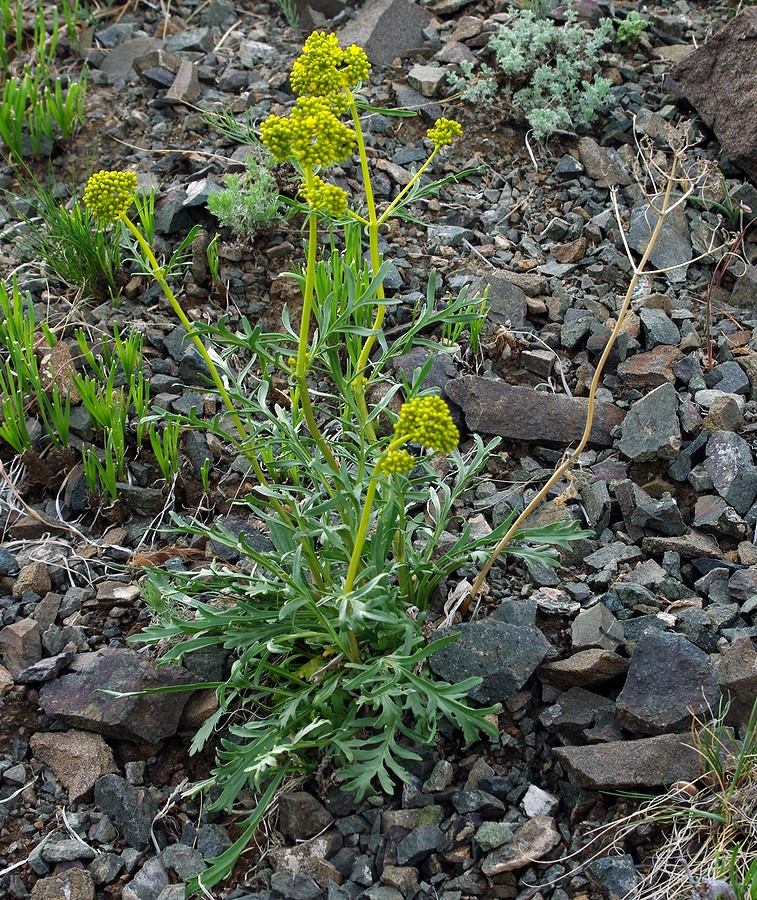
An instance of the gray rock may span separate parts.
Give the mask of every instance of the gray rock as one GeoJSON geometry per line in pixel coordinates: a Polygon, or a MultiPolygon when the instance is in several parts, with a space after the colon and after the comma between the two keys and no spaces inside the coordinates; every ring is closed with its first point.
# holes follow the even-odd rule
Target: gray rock
{"type": "Polygon", "coordinates": [[[677,553],[683,558],[688,559],[700,557],[711,558],[718,558],[722,557],[722,552],[715,538],[711,536],[692,529],[682,536],[653,536],[645,537],[642,542],[642,548],[645,552],[655,555],[671,551],[677,553]]]}
{"type": "Polygon", "coordinates": [[[677,327],[662,309],[643,307],[639,312],[643,337],[644,348],[650,350],[659,345],[670,345],[677,346],[680,340],[680,333],[677,327]]]}
{"type": "Polygon", "coordinates": [[[201,872],[207,867],[202,855],[198,850],[181,843],[177,843],[168,846],[160,854],[161,861],[166,868],[174,872],[180,880],[186,882],[201,872]]]}
{"type": "Polygon", "coordinates": [[[757,649],[749,637],[742,637],[734,641],[726,651],[713,657],[715,674],[724,697],[730,703],[726,715],[726,721],[731,724],[744,724],[748,721],[757,696],[757,649]]]}
{"type": "Polygon", "coordinates": [[[405,56],[410,49],[424,46],[423,30],[429,23],[432,14],[409,0],[368,0],[353,18],[337,32],[341,47],[355,43],[363,48],[372,64],[377,67],[388,66],[395,58],[405,56]]]}
{"type": "Polygon", "coordinates": [[[423,65],[415,65],[408,72],[407,76],[408,82],[412,87],[421,92],[423,96],[431,98],[439,95],[447,80],[447,69],[439,66],[423,65]]]}
{"type": "Polygon", "coordinates": [[[742,437],[732,432],[720,431],[712,435],[707,444],[704,466],[711,479],[714,486],[720,496],[742,516],[748,511],[757,496],[757,468],[753,463],[752,454],[748,444],[742,437]]]}
{"type": "Polygon", "coordinates": [[[64,839],[56,841],[52,841],[45,844],[42,851],[43,858],[49,863],[53,863],[70,862],[78,860],[92,860],[96,855],[94,850],[86,844],[74,839],[64,839]]]}
{"type": "Polygon", "coordinates": [[[470,696],[482,704],[508,700],[520,691],[549,650],[549,643],[538,629],[525,626],[516,626],[492,620],[480,620],[437,630],[435,637],[440,638],[448,634],[459,634],[458,639],[442,648],[430,657],[430,666],[436,675],[452,683],[474,676],[483,678],[482,683],[470,692],[470,696]]]}
{"type": "Polygon", "coordinates": [[[271,888],[287,900],[322,900],[324,892],[310,876],[304,873],[290,873],[281,871],[274,873],[271,877],[271,888]]]}
{"type": "MultiPolygon", "coordinates": [[[[462,376],[447,386],[447,395],[463,409],[467,425],[470,430],[490,434],[498,434],[511,440],[534,441],[562,446],[581,437],[585,424],[588,401],[583,398],[571,398],[564,395],[545,394],[532,388],[476,376],[462,376]]],[[[591,443],[606,447],[612,444],[611,430],[623,421],[624,412],[612,404],[600,401],[596,405],[593,425],[590,435],[591,443]]]]}
{"type": "Polygon", "coordinates": [[[707,655],[682,635],[650,631],[640,637],[632,655],[624,687],[617,699],[616,720],[621,727],[646,734],[662,734],[691,727],[692,715],[705,715],[708,710],[717,708],[720,693],[711,662],[707,655]]]}
{"type": "Polygon", "coordinates": [[[749,566],[745,568],[735,571],[729,580],[728,588],[730,596],[739,602],[744,603],[750,600],[757,595],[757,566],[749,566]]]}
{"type": "Polygon", "coordinates": [[[23,618],[9,625],[0,630],[0,651],[4,665],[14,678],[26,669],[39,661],[42,655],[42,646],[39,623],[31,618],[23,618]]]}
{"type": "Polygon", "coordinates": [[[70,649],[54,656],[44,658],[19,672],[15,679],[17,684],[35,684],[47,682],[58,676],[69,664],[75,655],[75,649],[70,649]]]}
{"type": "Polygon", "coordinates": [[[672,73],[683,93],[705,122],[715,133],[724,151],[733,162],[744,170],[752,180],[757,179],[757,88],[751,75],[757,68],[757,8],[745,8],[723,28],[710,37],[708,41],[675,65],[672,73]]]}
{"type": "Polygon", "coordinates": [[[585,742],[585,731],[594,725],[598,710],[615,705],[605,697],[579,687],[572,687],[558,697],[556,702],[541,713],[539,718],[543,725],[565,744],[585,742]]]}
{"type": "Polygon", "coordinates": [[[158,51],[162,46],[162,41],[146,37],[137,37],[123,42],[109,51],[99,66],[100,71],[107,75],[110,84],[115,84],[121,82],[130,82],[136,80],[137,76],[133,63],[152,51],[158,51]]]}
{"type": "Polygon", "coordinates": [[[475,234],[471,229],[450,225],[431,225],[427,230],[430,243],[443,247],[459,248],[463,246],[465,241],[472,242],[475,238],[475,234]]]}
{"type": "Polygon", "coordinates": [[[515,831],[512,840],[487,854],[481,862],[481,871],[489,877],[517,870],[545,857],[555,849],[562,839],[553,818],[548,816],[535,816],[515,831]]]}
{"type": "Polygon", "coordinates": [[[485,853],[512,841],[514,835],[511,826],[504,822],[487,821],[480,826],[475,835],[475,841],[485,853]]]}
{"type": "MultiPolygon", "coordinates": [[[[737,307],[750,310],[757,309],[757,265],[747,265],[742,275],[737,279],[731,295],[731,303],[737,307]]],[[[754,385],[755,379],[754,374],[750,382],[754,385]]],[[[754,387],[752,391],[754,394],[754,387]]]]}
{"type": "Polygon", "coordinates": [[[456,810],[462,815],[477,812],[484,816],[492,816],[504,814],[506,808],[502,802],[485,790],[477,789],[467,789],[454,792],[451,799],[456,810]]]}
{"type": "Polygon", "coordinates": [[[486,290],[488,299],[487,320],[497,325],[502,325],[516,329],[525,327],[527,310],[526,293],[504,274],[497,272],[492,272],[478,278],[471,286],[471,295],[482,295],[486,290]]]}
{"type": "Polygon", "coordinates": [[[539,671],[539,677],[543,682],[562,687],[599,684],[613,681],[628,670],[628,660],[613,652],[595,648],[577,652],[566,659],[544,664],[539,671]]]}
{"type": "MultiPolygon", "coordinates": [[[[150,845],[150,827],[158,811],[158,807],[147,789],[143,787],[135,787],[123,778],[114,774],[107,774],[98,779],[94,788],[94,797],[96,805],[113,823],[120,833],[124,841],[136,850],[143,851],[150,845]]],[[[161,862],[161,868],[166,871],[161,862]]]]}
{"type": "Polygon", "coordinates": [[[16,575],[19,571],[19,566],[16,557],[8,551],[6,549],[0,548],[0,577],[10,575],[16,575]]]}
{"type": "Polygon", "coordinates": [[[123,868],[123,863],[119,856],[114,853],[110,853],[100,852],[91,863],[87,867],[94,881],[95,885],[99,886],[105,884],[109,884],[117,879],[123,868]]]}
{"type": "Polygon", "coordinates": [[[747,374],[736,360],[730,360],[719,364],[706,374],[705,379],[708,388],[716,388],[728,394],[742,394],[748,396],[750,391],[750,383],[747,374]]]}
{"type": "Polygon", "coordinates": [[[630,520],[632,525],[644,530],[667,535],[682,535],[686,533],[687,527],[684,523],[677,502],[666,491],[660,499],[654,499],[634,484],[631,489],[634,505],[630,520]]]}
{"type": "Polygon", "coordinates": [[[629,459],[639,462],[654,459],[674,459],[678,456],[681,446],[681,432],[677,414],[678,400],[675,389],[672,384],[666,383],[655,389],[633,404],[621,427],[622,435],[617,448],[629,459]]]}
{"type": "Polygon", "coordinates": [[[739,614],[739,608],[737,604],[717,603],[709,603],[704,610],[693,606],[682,611],[677,621],[677,630],[684,635],[701,649],[708,653],[713,653],[717,651],[720,632],[735,622],[739,614]]]}
{"type": "Polygon", "coordinates": [[[586,868],[590,878],[602,887],[608,900],[630,900],[634,897],[638,880],[633,859],[628,853],[620,856],[605,857],[593,860],[586,868]]]}
{"type": "Polygon", "coordinates": [[[295,840],[307,839],[322,831],[333,823],[333,817],[316,798],[304,791],[284,792],[279,799],[279,828],[286,835],[295,840]]]}
{"type": "MultiPolygon", "coordinates": [[[[217,518],[214,524],[223,532],[227,532],[233,538],[239,538],[243,544],[260,553],[267,553],[275,549],[269,538],[260,530],[239,517],[234,515],[224,515],[217,518]]],[[[241,557],[240,552],[234,546],[229,546],[216,539],[211,539],[212,546],[216,553],[228,562],[237,562],[241,557]]]]}
{"type": "Polygon", "coordinates": [[[586,171],[586,175],[605,187],[627,186],[633,183],[633,176],[616,151],[610,148],[605,148],[599,145],[592,137],[582,137],[578,142],[577,146],[580,162],[586,171]]]}
{"type": "MultiPolygon", "coordinates": [[[[671,282],[680,283],[686,280],[687,264],[693,257],[689,228],[683,206],[679,205],[665,216],[665,220],[649,259],[651,265],[657,270],[676,266],[665,274],[671,282]]],[[[632,209],[630,225],[627,238],[630,247],[640,253],[644,253],[659,217],[655,209],[661,206],[663,195],[659,194],[652,198],[651,204],[645,203],[632,209]]],[[[679,340],[657,342],[677,344],[679,340]]]]}
{"type": "Polygon", "coordinates": [[[621,788],[634,788],[666,786],[682,780],[688,781],[698,778],[700,774],[700,758],[688,735],[667,734],[655,737],[629,741],[625,740],[592,746],[555,748],[554,753],[557,759],[564,767],[571,781],[576,787],[594,790],[611,790],[621,788]]]}
{"type": "Polygon", "coordinates": [[[169,873],[158,857],[154,857],[146,862],[132,880],[124,886],[122,896],[123,900],[156,900],[165,889],[171,885],[169,873]]]}
{"type": "Polygon", "coordinates": [[[581,611],[571,625],[571,637],[572,647],[574,651],[597,647],[614,652],[624,639],[623,626],[614,615],[610,612],[605,604],[600,602],[585,610],[581,611]]]}
{"type": "Polygon", "coordinates": [[[746,535],[747,525],[740,515],[721,497],[709,495],[705,495],[697,498],[694,510],[694,518],[692,522],[692,526],[706,533],[719,534],[738,539],[742,539],[746,535]]]}
{"type": "Polygon", "coordinates": [[[431,824],[417,826],[397,844],[396,853],[397,863],[402,866],[407,865],[414,866],[426,859],[430,854],[438,849],[444,839],[444,834],[438,825],[431,824]]]}
{"type": "Polygon", "coordinates": [[[135,651],[109,648],[95,653],[80,654],[71,665],[72,672],[45,685],[40,692],[40,705],[45,713],[70,725],[107,736],[148,743],[156,743],[174,734],[191,691],[123,697],[113,697],[101,691],[137,692],[155,688],[191,683],[195,679],[181,666],[164,666],[159,669],[135,651]]]}

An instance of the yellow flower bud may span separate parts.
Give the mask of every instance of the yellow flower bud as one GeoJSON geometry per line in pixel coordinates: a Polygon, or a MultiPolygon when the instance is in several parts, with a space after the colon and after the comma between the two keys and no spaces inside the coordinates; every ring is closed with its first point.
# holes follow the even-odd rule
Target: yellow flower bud
{"type": "Polygon", "coordinates": [[[347,208],[347,194],[342,188],[324,181],[319,177],[315,176],[310,187],[306,187],[302,191],[305,200],[313,210],[325,212],[335,218],[342,216],[347,208]]]}
{"type": "Polygon", "coordinates": [[[378,460],[375,471],[375,475],[387,475],[404,474],[410,472],[415,465],[415,461],[411,454],[403,449],[398,450],[388,450],[378,460]]]}
{"type": "Polygon", "coordinates": [[[108,171],[103,170],[90,176],[84,191],[83,198],[84,205],[99,219],[106,221],[115,221],[128,210],[132,203],[137,184],[137,175],[132,172],[108,171]]]}
{"type": "Polygon", "coordinates": [[[452,420],[447,404],[437,395],[408,400],[401,408],[398,420],[394,427],[396,437],[404,437],[429,449],[447,453],[456,447],[459,441],[459,432],[452,420]]]}
{"type": "Polygon", "coordinates": [[[431,128],[427,132],[426,136],[437,148],[451,144],[454,138],[462,135],[462,126],[457,121],[440,117],[431,128]]]}

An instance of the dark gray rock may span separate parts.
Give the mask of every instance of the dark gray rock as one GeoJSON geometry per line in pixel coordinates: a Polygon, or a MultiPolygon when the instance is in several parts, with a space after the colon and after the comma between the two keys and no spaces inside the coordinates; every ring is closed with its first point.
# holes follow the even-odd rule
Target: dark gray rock
{"type": "Polygon", "coordinates": [[[146,787],[135,787],[123,778],[114,774],[107,774],[97,780],[94,787],[95,804],[111,821],[119,831],[123,840],[136,850],[143,851],[150,845],[150,827],[158,811],[158,807],[146,787]]]}
{"type": "Polygon", "coordinates": [[[622,436],[617,448],[629,459],[639,462],[654,459],[674,459],[678,456],[681,446],[681,431],[677,414],[678,398],[673,384],[666,383],[655,389],[633,404],[621,427],[622,436]]]}
{"type": "Polygon", "coordinates": [[[161,861],[166,868],[174,872],[182,882],[186,882],[201,872],[207,867],[202,855],[198,850],[181,843],[168,845],[160,854],[161,861]]]}
{"type": "MultiPolygon", "coordinates": [[[[742,275],[737,279],[731,295],[731,303],[739,308],[752,310],[757,308],[757,265],[747,265],[742,275]]],[[[754,375],[751,382],[754,383],[754,375]]],[[[754,393],[754,386],[751,391],[754,393]]]]}
{"type": "Polygon", "coordinates": [[[5,549],[0,548],[0,576],[14,575],[18,573],[19,569],[19,565],[15,556],[5,549]]]}
{"type": "Polygon", "coordinates": [[[586,175],[604,187],[613,187],[630,185],[633,181],[633,177],[628,168],[614,149],[601,147],[592,137],[582,137],[578,142],[577,146],[580,162],[585,169],[586,175]]]}
{"type": "Polygon", "coordinates": [[[323,890],[309,875],[302,873],[276,872],[271,877],[271,888],[287,900],[322,900],[325,895],[323,890]]]}
{"type": "Polygon", "coordinates": [[[473,675],[481,678],[483,682],[470,692],[471,697],[483,704],[507,700],[519,692],[549,651],[550,644],[538,629],[525,626],[516,626],[492,620],[480,620],[437,630],[435,637],[440,638],[448,634],[459,634],[458,639],[442,648],[430,657],[430,665],[435,674],[453,684],[473,675]]]}
{"type": "Polygon", "coordinates": [[[705,380],[708,388],[715,388],[726,393],[749,395],[750,389],[750,382],[746,373],[736,360],[729,360],[715,366],[712,370],[705,375],[705,380]]]}
{"type": "Polygon", "coordinates": [[[638,880],[633,858],[628,853],[620,856],[611,856],[593,860],[586,868],[590,878],[601,886],[608,900],[625,900],[634,896],[638,880]]]}
{"type": "Polygon", "coordinates": [[[743,519],[722,497],[709,495],[698,496],[695,506],[692,526],[706,533],[718,534],[737,539],[741,539],[746,535],[747,525],[743,519]]]}
{"type": "Polygon", "coordinates": [[[757,496],[757,468],[753,463],[752,454],[748,444],[742,437],[732,432],[718,431],[711,436],[707,444],[704,466],[711,479],[714,486],[720,496],[741,515],[748,511],[757,496]]]}
{"type": "Polygon", "coordinates": [[[660,499],[655,499],[650,496],[638,486],[633,485],[631,489],[634,507],[630,520],[633,525],[645,531],[667,535],[682,535],[686,533],[687,527],[684,523],[677,502],[666,491],[660,499]]]}
{"type": "Polygon", "coordinates": [[[610,611],[605,604],[600,602],[595,604],[589,608],[581,611],[571,625],[571,637],[572,647],[574,651],[582,650],[597,647],[614,652],[624,639],[624,633],[622,624],[610,611]]]}
{"type": "MultiPolygon", "coordinates": [[[[215,523],[221,533],[227,532],[230,538],[238,538],[247,546],[260,553],[267,553],[275,550],[274,546],[267,536],[260,530],[239,517],[234,515],[219,516],[215,523]]],[[[219,539],[210,539],[214,550],[221,557],[229,562],[237,562],[241,557],[240,552],[233,546],[228,546],[219,539]]]]}
{"type": "Polygon", "coordinates": [[[556,702],[541,713],[539,718],[543,725],[565,744],[586,742],[585,731],[594,725],[599,710],[607,707],[614,708],[614,704],[605,697],[579,687],[572,687],[558,697],[556,702]]]}
{"type": "MultiPolygon", "coordinates": [[[[690,233],[683,205],[679,205],[666,214],[664,223],[649,258],[650,264],[656,269],[674,268],[664,274],[671,282],[680,283],[686,280],[687,264],[693,256],[690,233]]],[[[650,238],[659,218],[655,209],[660,208],[664,196],[660,194],[651,198],[651,203],[645,203],[632,209],[630,226],[627,236],[629,246],[640,254],[646,251],[650,238]]],[[[678,339],[667,341],[656,342],[678,344],[678,339]]],[[[648,313],[653,311],[644,310],[648,313]]]]}
{"type": "Polygon", "coordinates": [[[109,51],[99,66],[99,70],[107,75],[110,84],[116,84],[120,82],[130,82],[136,80],[137,76],[133,63],[150,52],[159,50],[162,46],[162,41],[147,37],[138,37],[123,42],[109,51]]]}
{"type": "Polygon", "coordinates": [[[749,636],[735,639],[726,651],[713,657],[715,674],[724,697],[729,703],[725,721],[731,724],[744,724],[748,721],[757,697],[757,650],[749,636]]]}
{"type": "Polygon", "coordinates": [[[122,896],[123,900],[156,900],[171,883],[168,872],[158,856],[148,859],[132,880],[124,886],[122,896]]]}
{"type": "Polygon", "coordinates": [[[39,625],[37,621],[31,618],[23,618],[3,628],[0,632],[0,651],[4,665],[15,679],[23,671],[40,661],[42,654],[42,644],[39,625]]]}
{"type": "MultiPolygon", "coordinates": [[[[588,402],[583,398],[571,398],[564,395],[546,394],[529,387],[510,384],[502,380],[493,380],[477,376],[464,376],[447,385],[447,395],[462,408],[468,428],[472,431],[500,435],[512,440],[535,441],[562,446],[581,437],[585,424],[588,402]]],[[[613,404],[600,401],[596,405],[593,425],[590,435],[590,443],[609,447],[612,443],[611,430],[623,421],[624,412],[613,404]]]]}
{"type": "Polygon", "coordinates": [[[424,46],[423,30],[429,23],[431,16],[429,12],[409,0],[368,0],[359,10],[355,17],[337,31],[341,47],[355,43],[363,48],[372,64],[377,67],[386,66],[398,57],[402,57],[411,49],[424,46]]]}
{"type": "Polygon", "coordinates": [[[597,648],[576,652],[566,659],[544,664],[539,671],[539,677],[543,682],[567,688],[572,686],[600,684],[613,681],[628,670],[628,660],[616,653],[597,648]]]}
{"type": "Polygon", "coordinates": [[[748,174],[752,180],[757,179],[757,88],[750,74],[757,69],[757,9],[749,7],[744,9],[723,28],[710,37],[708,41],[675,65],[672,72],[680,89],[705,122],[714,132],[728,157],[748,174]]]}
{"type": "Polygon", "coordinates": [[[640,637],[633,652],[624,687],[617,699],[616,720],[620,726],[629,730],[646,734],[660,734],[690,728],[693,715],[706,715],[708,710],[717,708],[720,693],[709,656],[682,635],[650,631],[640,637]]]}
{"type": "Polygon", "coordinates": [[[159,668],[134,651],[122,649],[105,649],[95,653],[81,654],[74,659],[71,672],[44,686],[40,693],[40,705],[46,714],[74,726],[115,738],[151,743],[163,740],[176,732],[184,707],[192,691],[122,697],[114,697],[102,691],[137,692],[161,687],[192,683],[194,679],[184,668],[172,665],[159,668]]]}
{"type": "Polygon", "coordinates": [[[663,309],[643,307],[639,312],[643,338],[643,343],[646,350],[650,350],[659,345],[668,345],[677,346],[680,340],[680,333],[677,327],[663,309]]]}
{"type": "Polygon", "coordinates": [[[516,284],[502,273],[492,272],[477,279],[471,286],[471,294],[483,295],[484,291],[488,288],[487,320],[497,325],[501,325],[516,329],[526,327],[526,295],[516,284]]]}
{"type": "Polygon", "coordinates": [[[594,790],[611,790],[621,788],[634,788],[666,786],[682,780],[688,781],[698,778],[700,774],[700,758],[688,735],[668,734],[636,740],[626,740],[590,746],[555,748],[554,755],[566,770],[571,781],[576,787],[594,790]]]}
{"type": "Polygon", "coordinates": [[[426,859],[433,852],[440,848],[444,835],[438,825],[431,824],[417,826],[397,844],[396,853],[397,863],[402,866],[407,865],[414,866],[426,859]]]}
{"type": "Polygon", "coordinates": [[[333,817],[316,798],[304,791],[284,792],[279,799],[279,828],[286,835],[295,840],[307,839],[322,831],[333,823],[333,817]]]}
{"type": "Polygon", "coordinates": [[[704,608],[691,607],[682,611],[677,621],[677,630],[684,635],[706,653],[716,653],[718,646],[719,635],[722,629],[731,625],[735,622],[739,614],[739,608],[737,604],[711,603],[704,608]]]}

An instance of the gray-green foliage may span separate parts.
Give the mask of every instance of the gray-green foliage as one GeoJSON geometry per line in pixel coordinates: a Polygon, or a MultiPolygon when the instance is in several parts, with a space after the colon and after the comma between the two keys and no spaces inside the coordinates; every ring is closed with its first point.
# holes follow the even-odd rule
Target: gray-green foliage
{"type": "Polygon", "coordinates": [[[236,233],[250,235],[266,227],[280,215],[281,203],[276,181],[271,169],[271,161],[269,156],[263,156],[259,159],[250,153],[246,161],[246,171],[239,174],[230,174],[225,177],[226,187],[208,196],[208,209],[221,223],[236,233]]]}
{"type": "Polygon", "coordinates": [[[644,30],[648,27],[648,23],[642,19],[638,12],[634,11],[630,11],[624,20],[618,20],[616,39],[619,44],[632,43],[639,40],[644,30]]]}
{"type": "Polygon", "coordinates": [[[525,9],[513,12],[511,23],[501,25],[489,42],[489,49],[493,51],[496,64],[494,69],[483,67],[474,75],[472,66],[462,67],[462,76],[453,76],[451,81],[462,93],[463,99],[478,103],[490,103],[499,98],[509,101],[515,118],[528,124],[537,139],[543,140],[553,133],[591,125],[601,110],[609,104],[610,82],[596,72],[601,48],[611,40],[614,32],[612,21],[604,18],[595,30],[586,29],[576,22],[575,12],[569,11],[565,25],[558,25],[550,19],[539,18],[533,11],[525,9]],[[499,76],[504,78],[504,86],[498,85],[499,76]]]}

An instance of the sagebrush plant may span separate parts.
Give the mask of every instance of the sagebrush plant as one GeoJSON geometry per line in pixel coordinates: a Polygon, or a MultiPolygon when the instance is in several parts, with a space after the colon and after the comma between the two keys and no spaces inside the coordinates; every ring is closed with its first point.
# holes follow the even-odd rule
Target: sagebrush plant
{"type": "Polygon", "coordinates": [[[546,140],[552,133],[588,127],[611,102],[610,81],[597,74],[601,48],[612,40],[614,29],[611,19],[603,18],[596,29],[586,29],[576,21],[577,16],[571,4],[567,11],[565,25],[559,25],[529,9],[514,10],[508,23],[502,24],[487,45],[494,55],[495,67],[482,66],[476,74],[471,63],[461,64],[462,75],[450,74],[450,81],[465,100],[479,104],[507,103],[516,120],[525,122],[538,140],[546,140]]]}
{"type": "MultiPolygon", "coordinates": [[[[162,663],[178,662],[204,647],[221,647],[230,655],[231,669],[226,681],[193,686],[215,689],[218,708],[197,733],[190,749],[195,754],[223,727],[215,770],[197,790],[208,790],[211,810],[247,809],[240,838],[189,886],[206,890],[230,872],[285,778],[312,771],[329,755],[335,780],[359,798],[378,787],[388,791],[409,778],[408,764],[419,758],[412,745],[433,743],[442,720],[461,730],[467,743],[482,734],[497,737],[496,707],[474,708],[467,699],[478,678],[453,685],[435,678],[427,658],[454,636],[428,642],[423,630],[429,603],[444,579],[466,564],[479,564],[508,528],[505,522],[487,537],[476,537],[455,511],[498,443],[474,439],[463,449],[445,402],[422,388],[432,359],[402,385],[389,376],[391,361],[451,322],[480,321],[480,302],[462,293],[437,307],[435,278],[430,277],[426,297],[407,331],[390,342],[383,328],[386,309],[396,301],[385,296],[384,281],[390,264],[379,253],[379,230],[392,217],[412,217],[407,205],[434,189],[421,176],[462,130],[457,122],[441,118],[427,133],[429,157],[392,201],[379,211],[374,196],[356,94],[370,63],[359,47],[340,48],[335,36],[314,32],[294,65],[290,83],[299,98],[288,116],[271,116],[261,124],[262,141],[278,162],[292,162],[300,175],[307,236],[304,267],[291,273],[303,291],[299,327],[285,309],[280,332],[266,332],[244,321],[241,332],[190,323],[155,263],[155,276],[204,359],[227,412],[209,422],[170,416],[187,427],[211,429],[249,462],[248,494],[238,505],[253,514],[266,533],[234,535],[221,526],[176,520],[177,531],[208,538],[242,559],[232,568],[221,558],[194,572],[150,571],[144,586],[143,598],[158,607],[155,623],[135,639],[169,646],[162,663]],[[363,180],[364,205],[356,209],[343,189],[325,179],[329,167],[350,157],[356,148],[363,180]],[[440,548],[442,533],[455,531],[453,546],[440,548]],[[319,254],[319,234],[328,236],[319,254]]],[[[128,173],[101,172],[90,178],[84,200],[95,213],[138,231],[126,214],[136,180],[128,173]]],[[[521,532],[522,543],[508,549],[529,563],[558,564],[552,548],[566,545],[582,533],[563,525],[521,532]]]]}
{"type": "Polygon", "coordinates": [[[250,153],[246,159],[246,169],[243,173],[225,175],[225,188],[208,195],[208,208],[223,226],[230,228],[235,233],[250,236],[268,227],[280,214],[282,207],[276,180],[271,170],[273,161],[266,151],[259,159],[250,153]]]}

